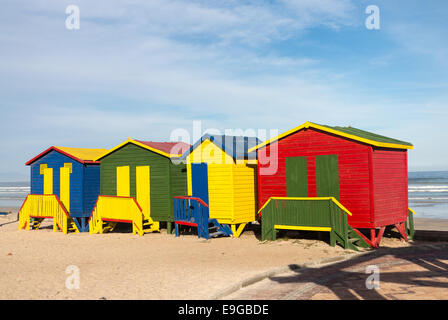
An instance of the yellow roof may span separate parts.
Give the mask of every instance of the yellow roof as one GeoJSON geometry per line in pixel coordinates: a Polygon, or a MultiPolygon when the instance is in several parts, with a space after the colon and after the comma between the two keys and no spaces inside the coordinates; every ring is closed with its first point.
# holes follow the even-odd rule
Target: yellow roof
{"type": "Polygon", "coordinates": [[[101,149],[79,148],[74,148],[66,147],[56,146],[54,147],[81,160],[86,161],[93,161],[102,154],[103,154],[109,150],[105,149],[101,149]]]}

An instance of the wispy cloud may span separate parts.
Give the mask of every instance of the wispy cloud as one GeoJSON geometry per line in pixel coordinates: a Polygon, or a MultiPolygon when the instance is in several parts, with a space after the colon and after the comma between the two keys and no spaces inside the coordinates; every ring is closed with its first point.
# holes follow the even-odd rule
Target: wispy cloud
{"type": "MultiPolygon", "coordinates": [[[[428,99],[418,81],[409,89],[410,78],[390,72],[409,50],[411,55],[431,54],[431,48],[438,48],[442,59],[446,48],[437,30],[431,31],[432,37],[424,37],[424,32],[415,32],[417,41],[413,42],[412,33],[397,22],[383,24],[385,29],[375,34],[367,33],[363,26],[364,10],[358,2],[346,0],[279,0],[275,1],[217,0],[136,0],[126,1],[110,0],[42,1],[6,0],[2,5],[0,16],[0,113],[0,132],[5,135],[15,134],[11,141],[2,143],[0,158],[8,158],[8,169],[22,170],[23,159],[52,144],[93,147],[115,145],[130,136],[145,139],[168,139],[171,130],[179,127],[190,129],[192,119],[203,119],[205,126],[219,128],[278,128],[281,132],[307,120],[324,123],[356,126],[406,140],[414,140],[417,135],[410,126],[424,112],[420,105],[427,106],[428,123],[434,117],[444,117],[443,108],[448,99],[439,93],[447,88],[441,78],[431,84],[433,93],[439,95],[428,99]],[[65,6],[77,3],[81,12],[81,30],[70,31],[65,28],[65,6]],[[385,39],[395,45],[384,48],[380,56],[370,55],[360,42],[361,37],[385,39]],[[407,95],[411,90],[420,97],[410,99],[407,95]],[[350,52],[350,57],[341,53],[350,52]]],[[[426,161],[423,154],[415,162],[426,161]]]]}

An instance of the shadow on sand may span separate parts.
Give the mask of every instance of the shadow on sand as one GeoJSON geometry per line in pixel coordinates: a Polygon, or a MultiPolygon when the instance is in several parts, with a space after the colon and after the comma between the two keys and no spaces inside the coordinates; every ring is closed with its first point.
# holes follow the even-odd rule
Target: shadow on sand
{"type": "Polygon", "coordinates": [[[268,278],[278,283],[288,284],[299,284],[297,289],[287,294],[284,299],[308,299],[318,292],[331,292],[341,300],[374,300],[397,299],[392,295],[381,295],[374,289],[368,289],[366,283],[372,273],[367,271],[367,266],[372,265],[378,266],[380,287],[389,284],[394,284],[395,292],[412,293],[412,287],[419,286],[448,289],[448,281],[443,283],[432,278],[448,278],[448,264],[441,260],[448,261],[448,243],[418,245],[416,241],[408,247],[394,248],[379,248],[352,259],[318,268],[301,269],[294,265],[289,268],[296,274],[285,276],[275,276],[268,278]],[[396,266],[403,266],[410,263],[417,265],[417,271],[386,272],[386,268],[396,266]]]}

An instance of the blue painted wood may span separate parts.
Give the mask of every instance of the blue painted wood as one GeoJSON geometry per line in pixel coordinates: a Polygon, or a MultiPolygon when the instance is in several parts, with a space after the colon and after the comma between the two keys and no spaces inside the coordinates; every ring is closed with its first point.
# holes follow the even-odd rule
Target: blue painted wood
{"type": "Polygon", "coordinates": [[[231,228],[225,224],[221,224],[215,219],[209,219],[209,208],[201,203],[193,197],[186,197],[184,198],[174,198],[174,212],[175,230],[176,236],[179,236],[180,226],[177,221],[197,224],[197,232],[198,238],[203,238],[208,239],[211,237],[216,237],[221,235],[226,236],[232,235],[231,228]]]}
{"type": "MultiPolygon", "coordinates": [[[[72,163],[72,172],[70,175],[70,214],[72,217],[83,218],[89,217],[97,199],[100,191],[100,168],[98,164],[83,164],[68,157],[54,150],[48,153],[30,165],[30,171],[31,181],[30,185],[31,189],[31,194],[43,194],[43,175],[40,174],[40,164],[46,164],[48,168],[53,168],[53,193],[60,197],[60,168],[64,167],[64,163],[72,163]]],[[[83,227],[79,225],[84,231],[88,231],[88,227],[83,227]]]]}
{"type": "Polygon", "coordinates": [[[84,184],[83,191],[84,189],[83,196],[83,214],[89,217],[96,203],[98,196],[100,193],[100,165],[95,165],[89,164],[91,165],[84,165],[84,184]]]}
{"type": "Polygon", "coordinates": [[[202,199],[205,203],[209,204],[208,183],[207,163],[195,163],[191,165],[192,179],[192,196],[202,199]]]}

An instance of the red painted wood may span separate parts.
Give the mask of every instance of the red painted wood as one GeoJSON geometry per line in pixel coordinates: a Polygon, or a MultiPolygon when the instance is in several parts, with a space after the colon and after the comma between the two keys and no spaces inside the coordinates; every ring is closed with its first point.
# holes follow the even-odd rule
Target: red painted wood
{"type": "Polygon", "coordinates": [[[196,197],[186,196],[174,196],[175,199],[180,199],[191,200],[195,200],[199,202],[204,206],[208,208],[209,206],[201,199],[196,197]]]}
{"type": "Polygon", "coordinates": [[[382,227],[379,232],[376,240],[376,247],[379,247],[381,240],[385,230],[385,227],[382,227]]]}
{"type": "Polygon", "coordinates": [[[102,221],[114,222],[125,223],[133,223],[133,221],[131,220],[115,219],[105,218],[101,218],[102,221]]]}
{"type": "Polygon", "coordinates": [[[337,154],[339,163],[340,201],[353,215],[348,217],[349,224],[355,228],[366,228],[370,229],[392,225],[406,221],[408,204],[407,183],[407,150],[379,148],[311,128],[294,133],[264,148],[258,150],[258,207],[261,208],[269,198],[275,196],[286,197],[286,174],[285,157],[307,156],[309,197],[316,195],[315,156],[320,155],[337,154]],[[269,156],[272,149],[278,148],[278,169],[273,175],[261,175],[261,170],[269,166],[269,156]]]}
{"type": "Polygon", "coordinates": [[[375,149],[374,147],[372,156],[373,164],[372,168],[373,188],[374,197],[373,202],[374,211],[373,212],[373,222],[375,227],[397,224],[406,221],[408,212],[408,196],[407,173],[407,151],[399,150],[375,149]]]}
{"type": "MultiPolygon", "coordinates": [[[[278,141],[278,168],[276,173],[272,175],[261,175],[261,169],[268,166],[266,154],[270,154],[270,145],[258,151],[259,167],[259,193],[258,197],[259,201],[258,205],[260,209],[270,197],[277,196],[282,197],[286,196],[286,176],[285,157],[301,156],[314,157],[318,155],[338,154],[340,185],[340,202],[354,214],[348,220],[350,225],[357,227],[368,228],[372,226],[370,219],[370,187],[368,151],[370,146],[344,138],[323,132],[311,128],[297,132],[278,141]],[[261,152],[264,149],[268,150],[261,152]]],[[[308,178],[310,196],[315,194],[315,173],[308,178]]],[[[315,161],[309,160],[310,167],[309,171],[315,171],[315,161]]]]}
{"type": "Polygon", "coordinates": [[[25,163],[25,165],[30,165],[51,151],[53,151],[53,150],[62,154],[70,158],[83,164],[100,164],[100,162],[99,161],[85,160],[80,159],[55,147],[53,146],[52,146],[30,160],[25,163]]]}
{"type": "Polygon", "coordinates": [[[193,223],[181,221],[173,221],[177,224],[182,225],[193,226],[197,227],[198,225],[197,223],[193,223]]]}

